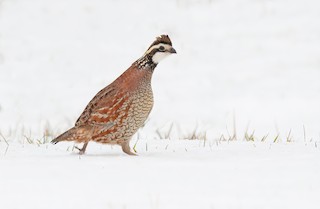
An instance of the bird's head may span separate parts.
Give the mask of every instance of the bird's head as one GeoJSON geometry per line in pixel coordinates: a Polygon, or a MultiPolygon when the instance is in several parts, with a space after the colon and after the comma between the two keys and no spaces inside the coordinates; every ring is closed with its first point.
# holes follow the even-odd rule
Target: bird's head
{"type": "Polygon", "coordinates": [[[163,59],[169,55],[175,53],[176,53],[176,51],[172,46],[171,40],[170,39],[168,35],[159,35],[161,36],[157,37],[155,41],[153,42],[145,53],[145,56],[149,56],[152,60],[153,63],[157,64],[163,59]]]}

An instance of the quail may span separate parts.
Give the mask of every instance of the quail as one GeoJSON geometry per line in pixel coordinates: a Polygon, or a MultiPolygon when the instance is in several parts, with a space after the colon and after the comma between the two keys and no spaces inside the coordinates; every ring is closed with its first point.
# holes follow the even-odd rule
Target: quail
{"type": "Polygon", "coordinates": [[[60,135],[50,142],[54,144],[63,141],[74,141],[78,143],[84,143],[78,154],[84,154],[86,150],[88,143],[92,141],[104,144],[113,144],[120,145],[125,153],[129,155],[136,155],[130,148],[129,143],[132,137],[145,122],[153,106],[154,101],[151,85],[151,80],[153,72],[156,67],[161,60],[171,54],[176,53],[176,51],[172,46],[171,40],[168,35],[160,35],[150,46],[141,58],[135,61],[126,71],[110,84],[98,92],[88,104],[76,122],[75,126],[60,135]]]}

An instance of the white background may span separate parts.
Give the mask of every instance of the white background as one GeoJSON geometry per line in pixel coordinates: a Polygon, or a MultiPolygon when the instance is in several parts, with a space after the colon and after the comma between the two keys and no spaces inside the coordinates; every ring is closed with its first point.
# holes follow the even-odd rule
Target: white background
{"type": "Polygon", "coordinates": [[[320,107],[320,3],[316,0],[192,0],[158,1],[90,0],[0,0],[0,209],[44,209],[48,208],[81,209],[175,209],[179,208],[224,209],[318,209],[320,189],[320,107]],[[120,148],[90,143],[85,156],[79,156],[72,149],[73,143],[60,143],[54,146],[44,142],[70,128],[92,97],[102,88],[111,82],[140,57],[156,37],[164,33],[169,35],[178,53],[160,63],[154,72],[153,83],[155,105],[147,124],[132,141],[131,146],[137,143],[138,158],[124,155],[120,148]],[[234,128],[238,141],[220,141],[222,135],[227,139],[234,134],[234,128]],[[251,142],[242,141],[246,132],[250,135],[254,132],[251,142]],[[207,140],[181,140],[197,137],[207,140]],[[265,142],[260,141],[266,135],[265,142]]]}
{"type": "Polygon", "coordinates": [[[55,135],[71,127],[86,105],[99,90],[110,83],[144,53],[155,37],[163,33],[169,34],[178,53],[158,65],[153,77],[155,104],[148,124],[143,131],[149,137],[153,137],[154,130],[174,122],[177,130],[177,135],[172,137],[183,137],[182,132],[194,129],[197,125],[207,132],[209,137],[218,138],[227,131],[231,132],[235,115],[237,130],[240,139],[247,128],[258,137],[268,134],[273,137],[279,133],[284,138],[291,131],[296,141],[303,137],[303,125],[309,139],[320,139],[320,95],[320,4],[316,1],[274,1],[270,0],[250,1],[200,1],[137,1],[133,2],[119,1],[65,1],[16,0],[12,1],[2,1],[0,13],[0,130],[8,136],[18,131],[41,135],[48,126],[55,135]]]}

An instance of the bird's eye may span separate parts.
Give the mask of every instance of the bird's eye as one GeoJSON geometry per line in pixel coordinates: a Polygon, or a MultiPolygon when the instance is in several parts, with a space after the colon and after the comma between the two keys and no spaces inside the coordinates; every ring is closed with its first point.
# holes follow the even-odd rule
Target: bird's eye
{"type": "Polygon", "coordinates": [[[164,51],[165,50],[164,46],[160,46],[159,49],[159,51],[164,51]]]}

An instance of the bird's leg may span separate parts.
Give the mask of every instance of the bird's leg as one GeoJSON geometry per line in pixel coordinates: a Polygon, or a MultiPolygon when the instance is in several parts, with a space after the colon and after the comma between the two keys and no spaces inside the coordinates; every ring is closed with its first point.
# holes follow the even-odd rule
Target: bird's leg
{"type": "Polygon", "coordinates": [[[121,144],[121,145],[123,152],[124,152],[129,155],[133,155],[136,156],[137,154],[131,151],[129,144],[129,141],[126,141],[121,144]]]}
{"type": "Polygon", "coordinates": [[[77,147],[74,147],[79,150],[79,154],[82,155],[85,153],[88,143],[89,142],[85,142],[82,148],[81,149],[77,147]]]}

